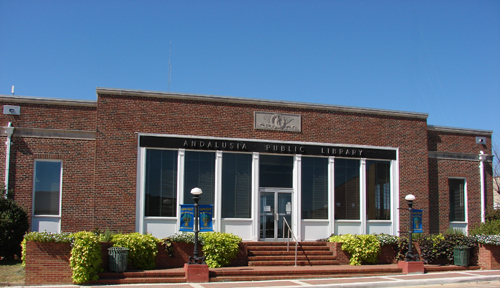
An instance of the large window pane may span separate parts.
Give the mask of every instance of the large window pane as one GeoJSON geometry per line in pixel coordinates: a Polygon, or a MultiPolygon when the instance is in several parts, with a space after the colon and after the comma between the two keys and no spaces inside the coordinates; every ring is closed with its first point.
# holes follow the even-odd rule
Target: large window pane
{"type": "Polygon", "coordinates": [[[465,190],[464,192],[465,184],[465,179],[449,179],[450,205],[450,221],[465,221],[465,190]]]}
{"type": "Polygon", "coordinates": [[[60,199],[61,176],[62,162],[58,161],[41,161],[37,160],[35,163],[35,168],[34,199],[34,215],[59,215],[60,199]]]}
{"type": "Polygon", "coordinates": [[[302,157],[302,180],[301,185],[302,189],[301,196],[302,201],[301,205],[302,215],[302,219],[328,219],[328,159],[326,158],[302,157]]]}
{"type": "Polygon", "coordinates": [[[259,168],[259,177],[260,187],[274,187],[293,188],[293,157],[291,156],[260,155],[259,160],[260,163],[259,168]]]}
{"type": "Polygon", "coordinates": [[[390,220],[390,202],[391,197],[390,180],[390,161],[366,161],[366,179],[367,219],[370,220],[390,220]]]}
{"type": "Polygon", "coordinates": [[[176,217],[177,199],[177,151],[165,150],[158,150],[148,149],[146,156],[146,176],[145,199],[145,216],[176,217]]]}
{"type": "Polygon", "coordinates": [[[252,154],[246,154],[224,153],[222,160],[222,218],[251,218],[251,193],[252,163],[252,154]]]}
{"type": "Polygon", "coordinates": [[[203,190],[199,204],[214,204],[215,171],[215,153],[211,152],[202,152],[186,151],[185,155],[184,184],[184,204],[194,204],[190,190],[197,187],[203,190]]]}
{"type": "Polygon", "coordinates": [[[360,178],[360,160],[343,159],[337,158],[335,161],[335,219],[340,220],[360,220],[360,178]]]}

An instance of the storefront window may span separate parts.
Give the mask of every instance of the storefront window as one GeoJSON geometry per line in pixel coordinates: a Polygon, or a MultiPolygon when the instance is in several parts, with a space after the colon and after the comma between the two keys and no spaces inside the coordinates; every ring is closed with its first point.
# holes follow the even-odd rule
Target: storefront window
{"type": "Polygon", "coordinates": [[[148,149],[146,153],[146,171],[145,204],[145,216],[170,217],[176,217],[177,197],[177,151],[167,150],[158,150],[148,149]]]}
{"type": "Polygon", "coordinates": [[[390,220],[391,187],[390,174],[390,161],[370,161],[370,160],[366,162],[366,183],[367,215],[367,220],[390,220]]]}
{"type": "Polygon", "coordinates": [[[360,220],[360,161],[358,160],[335,158],[335,220],[360,220]]]}
{"type": "Polygon", "coordinates": [[[190,190],[196,187],[202,189],[203,193],[201,196],[199,204],[214,204],[215,173],[215,153],[211,152],[202,152],[186,151],[185,155],[184,184],[184,204],[194,204],[190,190]]]}
{"type": "Polygon", "coordinates": [[[52,161],[38,160],[35,161],[34,190],[34,215],[60,215],[61,178],[62,170],[62,161],[52,161]]]}
{"type": "Polygon", "coordinates": [[[306,157],[302,157],[302,168],[301,197],[302,201],[301,205],[302,213],[302,219],[328,219],[328,158],[306,157]]]}
{"type": "Polygon", "coordinates": [[[449,186],[450,198],[449,196],[450,204],[450,221],[465,221],[465,179],[449,179],[449,186]]]}
{"type": "Polygon", "coordinates": [[[260,171],[259,177],[260,181],[260,187],[272,187],[293,188],[293,157],[291,156],[260,155],[259,159],[260,165],[259,169],[260,171]]]}
{"type": "Polygon", "coordinates": [[[222,159],[222,165],[223,169],[222,176],[222,218],[251,218],[251,200],[252,158],[251,154],[224,153],[222,159]]]}

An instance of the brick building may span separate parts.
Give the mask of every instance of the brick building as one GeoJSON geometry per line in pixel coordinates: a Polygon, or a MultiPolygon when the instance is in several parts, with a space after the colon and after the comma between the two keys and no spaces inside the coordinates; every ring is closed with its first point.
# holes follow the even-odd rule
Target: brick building
{"type": "Polygon", "coordinates": [[[29,211],[32,231],[72,231],[96,229],[129,232],[149,232],[158,237],[170,236],[180,230],[179,204],[192,203],[190,191],[194,186],[202,188],[201,204],[214,204],[213,226],[216,231],[229,232],[251,241],[270,240],[283,237],[283,217],[289,222],[294,233],[302,240],[313,240],[335,234],[355,233],[360,234],[383,233],[396,235],[407,230],[408,212],[405,196],[410,193],[416,196],[414,207],[423,209],[423,228],[425,232],[443,232],[451,227],[465,230],[482,221],[486,207],[493,207],[491,139],[492,131],[432,126],[427,124],[427,114],[420,113],[293,102],[129,90],[97,88],[97,101],[0,96],[3,105],[2,124],[3,146],[0,155],[5,161],[3,173],[8,191],[29,211]]]}

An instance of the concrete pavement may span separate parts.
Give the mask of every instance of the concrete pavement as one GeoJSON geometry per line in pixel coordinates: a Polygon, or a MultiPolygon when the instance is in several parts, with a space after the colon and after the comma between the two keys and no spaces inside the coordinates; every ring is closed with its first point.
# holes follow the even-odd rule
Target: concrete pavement
{"type": "Polygon", "coordinates": [[[153,288],[251,288],[256,287],[263,288],[267,287],[277,288],[320,287],[326,288],[331,287],[347,287],[351,288],[358,287],[438,287],[446,288],[459,287],[480,287],[484,288],[495,287],[500,287],[500,270],[472,270],[468,271],[437,272],[422,274],[398,275],[391,276],[391,275],[364,277],[342,278],[327,278],[284,280],[260,281],[230,282],[194,283],[162,284],[138,284],[116,285],[86,285],[82,286],[76,285],[30,286],[11,286],[14,287],[27,287],[34,288],[41,287],[45,288],[50,287],[66,288],[87,287],[109,287],[132,288],[142,287],[153,288]]]}

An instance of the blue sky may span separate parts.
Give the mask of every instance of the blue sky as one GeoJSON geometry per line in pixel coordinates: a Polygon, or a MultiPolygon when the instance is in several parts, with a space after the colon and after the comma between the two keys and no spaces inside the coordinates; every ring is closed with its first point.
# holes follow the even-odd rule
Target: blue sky
{"type": "MultiPolygon", "coordinates": [[[[95,0],[47,1],[0,0],[0,94],[9,94],[15,84],[15,95],[96,100],[95,87],[165,91],[202,94],[320,103],[429,113],[428,124],[435,125],[491,130],[499,134],[500,119],[500,1],[473,0],[427,1],[362,1],[358,0],[342,1],[244,1],[165,1],[95,0]],[[171,80],[169,86],[169,49],[171,49],[171,80]]],[[[500,143],[500,137],[494,134],[495,141],[500,143]]]]}

